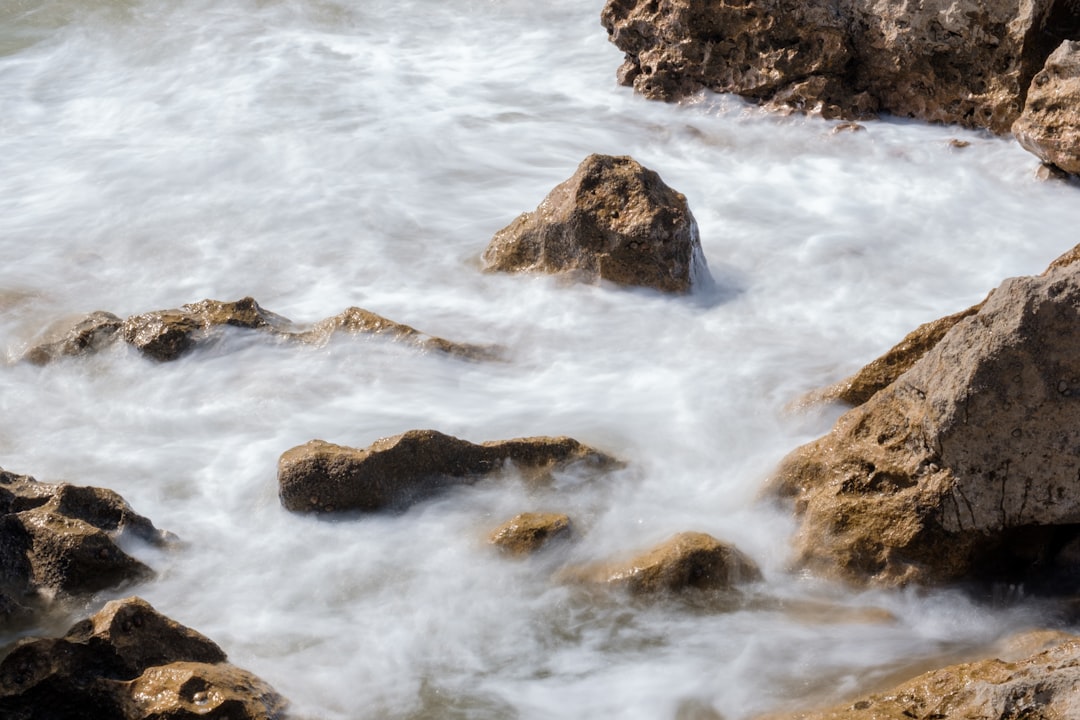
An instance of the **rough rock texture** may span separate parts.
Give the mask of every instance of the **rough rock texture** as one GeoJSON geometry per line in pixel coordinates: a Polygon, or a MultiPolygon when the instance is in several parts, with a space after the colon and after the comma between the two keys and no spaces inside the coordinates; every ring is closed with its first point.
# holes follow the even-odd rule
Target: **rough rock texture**
{"type": "Polygon", "coordinates": [[[522,556],[534,553],[556,540],[568,538],[572,529],[568,515],[553,513],[522,513],[496,528],[489,536],[489,542],[497,546],[508,555],[522,556]]]}
{"type": "Polygon", "coordinates": [[[1064,720],[1080,717],[1080,638],[1073,637],[1023,659],[991,659],[955,665],[926,673],[887,691],[870,695],[828,710],[769,716],[768,720],[955,720],[979,718],[1002,720],[1064,720]]]}
{"type": "Polygon", "coordinates": [[[859,118],[878,111],[1006,133],[1020,113],[1030,81],[1051,51],[1067,38],[1080,37],[1080,11],[1071,0],[1027,0],[1020,2],[957,0],[924,0],[918,3],[875,0],[740,0],[731,3],[702,0],[608,0],[601,17],[612,41],[626,54],[618,79],[648,97],[674,101],[702,88],[739,94],[747,98],[833,117],[859,118]]]}
{"type": "Polygon", "coordinates": [[[73,626],[63,638],[22,640],[0,664],[0,715],[7,720],[192,720],[213,717],[220,720],[270,720],[283,717],[285,701],[271,688],[252,674],[226,663],[226,655],[214,642],[156,612],[149,604],[137,597],[111,602],[92,617],[73,626]]]}
{"type": "Polygon", "coordinates": [[[164,544],[168,538],[147,519],[133,511],[119,495],[107,489],[41,483],[29,477],[0,470],[0,600],[0,625],[21,619],[23,613],[55,595],[70,596],[91,593],[126,582],[144,579],[153,574],[149,568],[120,549],[115,541],[125,534],[131,534],[153,544],[164,544]]]}
{"type": "Polygon", "coordinates": [[[1080,42],[1065,41],[1048,58],[1043,69],[1032,79],[1023,112],[1013,125],[1012,130],[1019,143],[1046,163],[1072,174],[1080,174],[1080,42]]]}
{"type": "Polygon", "coordinates": [[[627,561],[573,569],[564,574],[565,579],[601,584],[624,589],[636,596],[652,596],[664,594],[680,594],[691,590],[708,591],[726,591],[744,583],[761,580],[761,572],[750,558],[733,546],[704,533],[696,532],[685,532],[674,536],[656,547],[627,561]]]}
{"type": "Polygon", "coordinates": [[[97,311],[80,318],[57,333],[54,329],[45,332],[48,338],[29,349],[23,357],[34,364],[43,365],[62,357],[88,354],[99,350],[113,341],[122,327],[123,321],[112,313],[97,311]]]}
{"type": "Polygon", "coordinates": [[[700,245],[697,226],[684,196],[668,187],[655,172],[645,168],[631,158],[593,155],[585,159],[571,178],[554,188],[534,212],[523,214],[496,234],[482,256],[487,271],[568,273],[593,281],[601,278],[621,285],[642,286],[670,292],[685,292],[709,274],[700,245]]]}
{"type": "Polygon", "coordinates": [[[1080,316],[1080,264],[1053,267],[1041,276],[1009,279],[993,292],[976,314],[958,322],[933,349],[893,383],[840,418],[830,434],[795,451],[781,464],[772,491],[794,499],[803,524],[796,540],[799,565],[854,580],[886,584],[1000,581],[1042,583],[1047,591],[1072,589],[1080,575],[1080,554],[1072,547],[1080,536],[1080,503],[1074,490],[1080,471],[1080,316]]]}
{"type": "Polygon", "coordinates": [[[393,437],[381,439],[364,449],[355,449],[315,440],[286,451],[278,461],[279,498],[286,509],[299,512],[402,509],[450,486],[473,483],[485,476],[502,470],[508,462],[524,471],[539,473],[573,462],[587,463],[600,469],[617,464],[611,457],[567,437],[539,437],[487,442],[478,445],[431,430],[414,430],[393,437]]]}

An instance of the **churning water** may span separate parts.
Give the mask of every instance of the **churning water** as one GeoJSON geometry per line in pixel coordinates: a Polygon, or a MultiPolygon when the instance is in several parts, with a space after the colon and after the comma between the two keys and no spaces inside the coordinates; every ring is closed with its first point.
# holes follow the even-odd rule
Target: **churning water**
{"type": "MultiPolygon", "coordinates": [[[[918,324],[973,304],[1006,276],[1036,273],[1077,241],[1080,213],[1076,186],[1035,182],[1035,159],[1006,138],[894,120],[867,123],[864,132],[832,132],[835,122],[770,116],[731,98],[708,95],[678,106],[648,102],[614,82],[621,56],[598,23],[601,0],[0,0],[0,338],[10,363],[0,369],[0,466],[44,480],[109,487],[186,544],[168,553],[132,549],[160,573],[155,580],[111,595],[140,594],[166,614],[200,631],[291,699],[297,715],[314,718],[693,718],[715,710],[730,720],[836,700],[886,677],[1049,620],[1025,603],[993,608],[952,593],[856,592],[784,571],[793,521],[755,497],[784,453],[828,430],[839,410],[786,411],[801,394],[845,377],[918,324]],[[717,287],[687,297],[480,272],[479,256],[494,232],[537,203],[591,152],[632,155],[688,197],[717,287]],[[276,498],[276,460],[284,450],[313,438],[359,447],[411,428],[433,428],[473,441],[565,433],[628,461],[627,469],[599,478],[564,477],[541,491],[510,479],[462,489],[395,516],[327,520],[287,514],[276,498]],[[238,333],[172,364],[154,364],[126,346],[40,368],[15,361],[43,326],[100,308],[124,316],[210,298],[230,301],[245,295],[296,321],[316,321],[354,304],[451,340],[502,345],[505,363],[468,363],[374,340],[343,339],[320,349],[271,345],[238,333]],[[755,600],[730,613],[582,596],[550,579],[559,566],[641,550],[687,529],[736,542],[765,569],[755,600]],[[568,512],[580,531],[576,545],[524,562],[507,562],[484,544],[487,530],[526,509],[568,512]],[[867,608],[887,609],[893,622],[868,622],[867,608]]],[[[98,609],[99,596],[71,616],[98,609]]]]}

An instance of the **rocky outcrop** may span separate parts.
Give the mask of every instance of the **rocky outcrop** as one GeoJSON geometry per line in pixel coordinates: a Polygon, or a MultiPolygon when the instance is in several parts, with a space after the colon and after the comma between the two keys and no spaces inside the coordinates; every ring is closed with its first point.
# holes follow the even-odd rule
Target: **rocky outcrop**
{"type": "Polygon", "coordinates": [[[891,384],[840,418],[830,434],[793,452],[783,463],[771,487],[779,496],[792,498],[802,523],[796,542],[798,565],[855,581],[886,584],[1007,581],[1028,583],[1049,590],[1069,589],[1080,579],[1080,504],[1073,489],[1080,470],[1080,388],[1080,264],[1055,265],[1042,276],[1009,279],[993,292],[977,313],[958,322],[924,357],[891,384]]]}
{"type": "Polygon", "coordinates": [[[554,188],[534,212],[526,212],[496,234],[482,256],[488,271],[562,273],[592,281],[603,279],[621,285],[649,287],[668,292],[685,292],[708,276],[697,227],[684,196],[668,187],[655,172],[645,168],[631,158],[593,155],[585,159],[571,178],[554,188]]]}
{"type": "Polygon", "coordinates": [[[918,3],[891,3],[878,0],[744,0],[734,3],[693,0],[608,0],[601,19],[615,45],[626,53],[619,80],[648,97],[674,101],[703,88],[831,117],[860,118],[878,111],[1006,133],[1022,109],[1029,84],[1051,51],[1065,39],[1080,37],[1080,11],[1071,0],[1034,0],[1025,3],[928,0],[918,3]]]}
{"type": "Polygon", "coordinates": [[[503,470],[508,463],[523,472],[539,476],[571,463],[583,463],[598,469],[610,468],[618,463],[613,458],[567,437],[534,437],[474,444],[431,430],[414,430],[393,437],[381,439],[364,449],[355,449],[315,440],[286,451],[278,461],[279,495],[283,506],[290,511],[307,512],[401,510],[448,487],[472,483],[503,470]]]}
{"type": "Polygon", "coordinates": [[[521,513],[492,531],[488,538],[490,543],[496,546],[506,554],[514,556],[525,556],[536,552],[555,541],[568,538],[572,529],[568,515],[555,513],[521,513]]]}
{"type": "Polygon", "coordinates": [[[100,612],[74,626],[62,638],[21,640],[0,664],[0,715],[9,720],[187,720],[206,717],[233,720],[273,720],[284,717],[285,701],[267,684],[250,673],[227,663],[225,654],[214,642],[158,613],[149,604],[137,597],[108,603],[100,612]]]}
{"type": "Polygon", "coordinates": [[[869,695],[824,711],[769,716],[766,720],[879,720],[989,718],[1005,720],[1027,718],[1048,720],[1080,717],[1080,638],[1070,637],[1028,657],[1003,659],[995,658],[959,664],[926,673],[889,690],[869,695]]]}
{"type": "Polygon", "coordinates": [[[561,574],[561,579],[574,582],[581,582],[624,590],[633,595],[650,597],[699,591],[711,592],[732,590],[739,585],[760,580],[762,575],[756,564],[747,556],[732,545],[701,532],[683,532],[650,550],[628,560],[570,569],[561,574]]]}
{"type": "Polygon", "coordinates": [[[153,575],[150,568],[124,552],[117,543],[122,535],[131,535],[160,546],[169,540],[168,536],[155,528],[149,520],[133,511],[119,495],[107,489],[41,483],[29,477],[0,470],[0,625],[20,621],[51,598],[88,594],[127,582],[141,580],[153,575]]]}
{"type": "Polygon", "coordinates": [[[1012,130],[1019,143],[1046,163],[1071,174],[1080,174],[1080,42],[1065,41],[1047,59],[1044,67],[1032,80],[1023,112],[1013,125],[1012,130]]]}
{"type": "Polygon", "coordinates": [[[407,325],[398,323],[361,308],[351,307],[342,313],[307,328],[264,309],[252,298],[246,297],[234,302],[226,302],[208,299],[173,309],[160,310],[133,316],[123,321],[110,313],[99,311],[79,319],[73,326],[45,331],[46,339],[32,346],[22,357],[29,362],[44,364],[62,357],[80,355],[98,351],[120,338],[148,357],[163,362],[178,359],[196,347],[218,339],[227,327],[257,332],[277,341],[322,345],[338,334],[378,336],[414,346],[424,351],[434,351],[471,360],[490,360],[499,357],[494,347],[459,343],[423,333],[407,325]]]}

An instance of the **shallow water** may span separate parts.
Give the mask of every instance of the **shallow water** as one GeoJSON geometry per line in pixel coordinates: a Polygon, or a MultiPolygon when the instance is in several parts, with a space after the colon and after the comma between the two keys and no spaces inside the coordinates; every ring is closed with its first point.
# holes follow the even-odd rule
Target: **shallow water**
{"type": "Polygon", "coordinates": [[[897,120],[870,122],[862,132],[833,132],[835,122],[768,115],[733,98],[707,95],[677,106],[645,101],[614,82],[620,55],[597,22],[602,3],[498,1],[280,2],[6,0],[0,7],[0,337],[10,364],[0,369],[0,466],[44,480],[110,487],[186,544],[172,553],[132,548],[160,573],[155,581],[92,599],[84,609],[133,592],[221,644],[233,661],[266,679],[311,718],[664,718],[712,707],[730,720],[837,699],[922,662],[974,648],[1049,617],[1030,603],[988,607],[953,593],[859,593],[785,572],[791,520],[755,497],[783,454],[828,430],[839,409],[786,410],[801,394],[845,377],[919,324],[975,303],[1006,276],[1036,273],[1075,243],[1077,186],[1034,181],[1035,159],[1009,139],[897,120]],[[537,203],[591,152],[632,155],[688,197],[716,286],[689,297],[480,272],[479,256],[494,232],[537,203]],[[430,427],[474,441],[533,435],[571,435],[628,461],[628,468],[598,479],[565,474],[541,490],[512,479],[461,489],[396,516],[325,520],[289,515],[276,500],[276,461],[282,451],[315,437],[356,447],[408,429],[430,427]],[[357,305],[454,341],[501,344],[506,363],[468,363],[374,340],[342,339],[322,348],[280,347],[238,333],[172,364],[154,364],[125,347],[40,368],[15,361],[42,328],[60,318],[104,308],[122,316],[209,298],[232,300],[246,295],[295,321],[312,322],[357,305]],[[724,613],[583,597],[549,579],[558,567],[643,549],[683,530],[701,530],[736,543],[762,565],[766,577],[745,606],[724,613]],[[486,531],[525,509],[567,511],[580,529],[576,545],[523,563],[505,562],[484,544],[486,531]],[[806,600],[852,610],[823,617],[792,609],[806,600]],[[859,620],[864,608],[885,608],[897,618],[890,623],[859,620]]]}

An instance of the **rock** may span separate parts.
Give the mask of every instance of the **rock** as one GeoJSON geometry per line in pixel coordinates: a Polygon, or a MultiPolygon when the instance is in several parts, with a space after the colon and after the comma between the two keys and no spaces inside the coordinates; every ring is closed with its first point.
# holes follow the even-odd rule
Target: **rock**
{"type": "Polygon", "coordinates": [[[750,558],[733,546],[700,532],[685,532],[676,535],[658,546],[625,562],[617,562],[571,569],[562,575],[564,579],[623,589],[636,596],[654,596],[664,594],[680,594],[690,591],[728,591],[741,584],[761,580],[760,570],[750,558]]]}
{"type": "Polygon", "coordinates": [[[32,347],[23,356],[25,360],[38,365],[43,365],[62,357],[88,354],[99,350],[115,341],[123,321],[112,313],[97,311],[79,318],[74,324],[60,330],[50,329],[45,332],[46,336],[60,336],[48,339],[32,347]]]}
{"type": "Polygon", "coordinates": [[[608,0],[601,17],[613,43],[626,53],[618,80],[650,98],[677,100],[703,88],[831,117],[858,119],[879,112],[1007,132],[1020,113],[1031,80],[1052,50],[1080,29],[1080,10],[1065,0],[1038,0],[1028,3],[929,0],[919,3],[890,3],[879,0],[815,0],[798,4],[784,0],[745,0],[736,4],[695,0],[608,0]]]}
{"type": "Polygon", "coordinates": [[[1023,112],[1013,125],[1012,130],[1019,143],[1045,163],[1072,174],[1080,174],[1080,42],[1066,40],[1046,59],[1045,67],[1032,78],[1023,112]]]}
{"type": "Polygon", "coordinates": [[[535,553],[553,541],[569,537],[571,529],[569,517],[563,514],[549,513],[522,513],[496,528],[489,536],[489,542],[509,555],[522,556],[535,553]]]}
{"type": "Polygon", "coordinates": [[[146,355],[156,360],[167,361],[176,359],[188,351],[215,328],[229,326],[272,332],[284,330],[289,324],[288,320],[265,310],[252,298],[247,297],[235,302],[225,302],[207,299],[197,303],[184,305],[180,310],[163,310],[130,317],[123,324],[123,338],[146,355]]]}
{"type": "Polygon", "coordinates": [[[63,638],[21,640],[0,664],[0,715],[9,720],[192,720],[203,717],[236,720],[271,720],[283,717],[286,702],[271,688],[252,674],[226,663],[226,654],[210,640],[158,613],[139,597],[109,602],[99,613],[73,626],[63,638]]]}
{"type": "Polygon", "coordinates": [[[1069,545],[1080,536],[1080,501],[1073,490],[1080,471],[1080,371],[1080,264],[1055,265],[1041,276],[1008,279],[989,296],[979,311],[955,324],[933,348],[898,379],[840,418],[830,434],[793,452],[782,464],[770,488],[779,496],[793,498],[802,523],[796,542],[798,565],[858,582],[884,585],[1009,582],[1053,592],[1070,589],[1080,574],[1069,545]]]}
{"type": "Polygon", "coordinates": [[[286,451],[278,462],[279,497],[285,509],[301,512],[357,510],[371,512],[387,509],[403,509],[447,487],[471,483],[503,469],[508,462],[525,472],[545,473],[554,468],[577,462],[586,463],[599,469],[616,465],[615,459],[567,437],[539,437],[487,442],[478,445],[431,430],[414,430],[393,437],[381,439],[364,449],[355,449],[315,440],[286,451]]]}
{"type": "Polygon", "coordinates": [[[824,711],[769,716],[769,720],[875,720],[990,718],[1005,720],[1022,718],[1043,719],[1080,717],[1080,638],[1073,637],[1048,649],[1020,660],[1010,661],[995,658],[959,664],[926,673],[884,692],[872,694],[824,711]]]}
{"type": "Polygon", "coordinates": [[[40,483],[32,478],[0,470],[0,598],[0,626],[15,622],[51,597],[84,595],[131,581],[146,579],[153,573],[147,566],[125,553],[115,542],[128,533],[156,545],[166,544],[170,536],[156,529],[149,520],[133,511],[119,495],[107,489],[40,483]]]}
{"type": "Polygon", "coordinates": [[[593,155],[585,159],[571,178],[554,188],[534,212],[526,212],[496,234],[482,256],[487,271],[566,273],[592,281],[601,279],[623,285],[648,287],[669,292],[685,292],[709,276],[696,225],[684,196],[668,187],[655,172],[645,168],[631,158],[593,155]]]}

